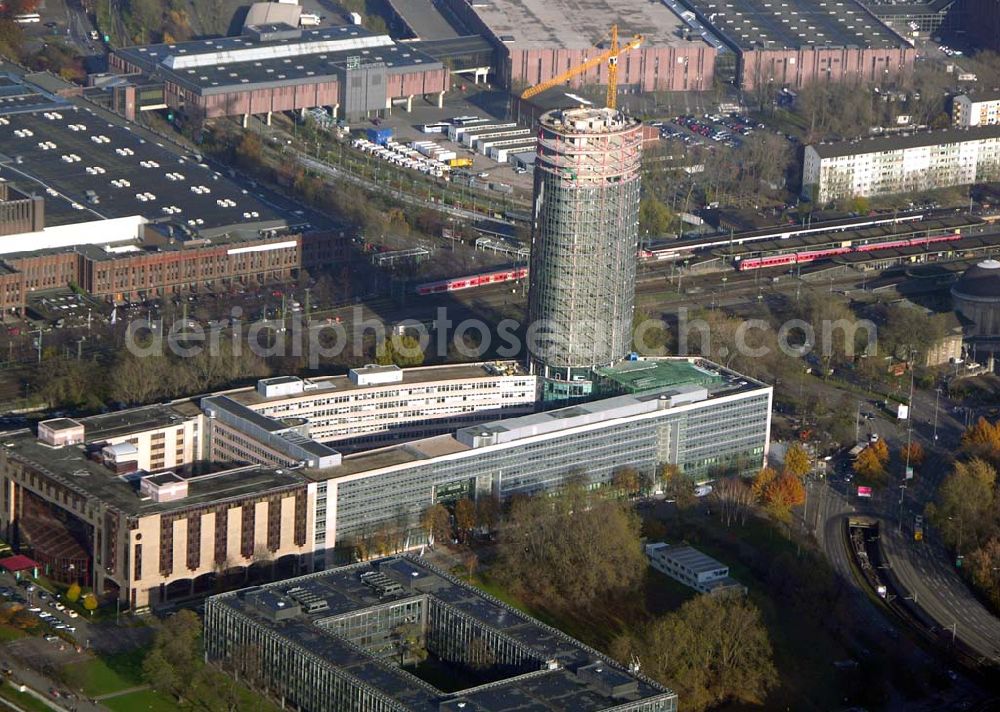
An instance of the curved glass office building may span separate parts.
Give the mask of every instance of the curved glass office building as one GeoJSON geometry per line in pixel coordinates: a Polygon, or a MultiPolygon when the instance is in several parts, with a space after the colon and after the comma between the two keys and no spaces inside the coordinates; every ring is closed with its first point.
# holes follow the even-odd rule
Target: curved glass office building
{"type": "Polygon", "coordinates": [[[581,108],[551,111],[541,116],[535,171],[533,226],[529,299],[529,348],[532,370],[543,379],[543,398],[550,399],[586,396],[592,391],[592,369],[621,361],[629,350],[634,302],[640,192],[641,123],[611,108],[581,108]]]}

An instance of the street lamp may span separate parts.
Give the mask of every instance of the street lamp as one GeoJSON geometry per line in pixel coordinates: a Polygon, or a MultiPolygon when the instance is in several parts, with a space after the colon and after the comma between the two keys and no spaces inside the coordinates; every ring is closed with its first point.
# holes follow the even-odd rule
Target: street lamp
{"type": "Polygon", "coordinates": [[[936,390],[935,408],[934,412],[933,431],[933,440],[936,445],[938,437],[937,431],[938,419],[938,413],[939,401],[941,393],[941,389],[939,385],[935,390],[936,390]]]}

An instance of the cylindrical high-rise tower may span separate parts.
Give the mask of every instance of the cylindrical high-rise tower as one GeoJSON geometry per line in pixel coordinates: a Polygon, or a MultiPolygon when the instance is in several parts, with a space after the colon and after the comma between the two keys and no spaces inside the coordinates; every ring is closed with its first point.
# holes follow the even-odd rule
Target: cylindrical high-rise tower
{"type": "Polygon", "coordinates": [[[533,371],[543,378],[545,398],[583,397],[591,391],[592,369],[622,360],[630,349],[635,287],[640,191],[641,123],[609,108],[581,108],[551,111],[541,116],[535,170],[532,244],[530,268],[528,349],[533,371]]]}

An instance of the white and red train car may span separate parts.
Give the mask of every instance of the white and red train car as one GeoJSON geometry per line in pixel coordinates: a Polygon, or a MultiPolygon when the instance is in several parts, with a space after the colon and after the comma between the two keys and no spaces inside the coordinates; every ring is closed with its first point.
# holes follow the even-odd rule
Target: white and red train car
{"type": "Polygon", "coordinates": [[[840,255],[857,252],[874,252],[893,248],[930,245],[929,244],[959,240],[962,236],[957,230],[944,235],[919,237],[908,239],[866,244],[854,246],[802,251],[740,260],[737,264],[737,270],[744,271],[766,268],[807,264],[818,260],[827,259],[840,255]]]}
{"type": "Polygon", "coordinates": [[[467,276],[457,277],[444,280],[417,285],[415,290],[418,295],[438,294],[485,286],[492,284],[521,280],[528,277],[528,267],[518,267],[509,269],[467,276]]]}

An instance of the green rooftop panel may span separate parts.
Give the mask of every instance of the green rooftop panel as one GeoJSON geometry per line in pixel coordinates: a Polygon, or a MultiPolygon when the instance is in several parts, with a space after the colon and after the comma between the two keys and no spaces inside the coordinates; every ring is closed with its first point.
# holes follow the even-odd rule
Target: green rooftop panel
{"type": "Polygon", "coordinates": [[[722,376],[700,368],[687,361],[681,360],[650,360],[646,361],[626,361],[614,366],[596,369],[596,372],[601,378],[606,390],[631,394],[684,385],[695,385],[710,388],[724,382],[722,376]]]}

